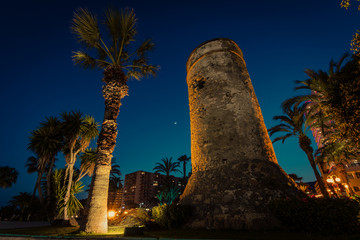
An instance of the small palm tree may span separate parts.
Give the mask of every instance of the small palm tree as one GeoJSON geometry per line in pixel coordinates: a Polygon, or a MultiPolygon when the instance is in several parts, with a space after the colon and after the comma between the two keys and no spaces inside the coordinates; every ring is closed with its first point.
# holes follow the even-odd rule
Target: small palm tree
{"type": "Polygon", "coordinates": [[[166,176],[166,182],[167,186],[165,187],[169,188],[171,185],[170,178],[170,174],[180,172],[178,169],[179,165],[179,162],[174,162],[172,161],[172,157],[169,159],[166,157],[160,160],[163,162],[159,162],[155,164],[157,165],[152,169],[157,173],[164,173],[166,176]]]}
{"type": "Polygon", "coordinates": [[[178,162],[183,164],[183,181],[185,185],[186,183],[186,178],[187,180],[186,171],[186,165],[189,160],[190,162],[191,157],[187,157],[187,155],[183,155],[178,158],[178,162]]]}
{"type": "Polygon", "coordinates": [[[282,140],[282,144],[283,142],[290,137],[297,137],[299,140],[299,145],[301,149],[305,152],[307,156],[316,178],[320,188],[320,190],[324,197],[328,197],[328,192],[327,192],[323,181],[316,167],[313,155],[313,149],[311,146],[311,140],[306,134],[308,127],[305,123],[304,108],[307,105],[300,105],[296,104],[291,107],[285,106],[283,104],[283,111],[286,115],[276,116],[272,118],[275,120],[280,120],[282,123],[273,127],[268,130],[270,135],[271,136],[276,133],[282,132],[286,134],[273,139],[273,143],[282,140]]]}
{"type": "Polygon", "coordinates": [[[16,183],[16,182],[18,175],[18,171],[14,168],[12,168],[7,166],[3,166],[5,167],[0,167],[0,187],[3,188],[8,188],[12,186],[12,184],[16,183]]]}
{"type": "Polygon", "coordinates": [[[103,69],[104,78],[103,95],[105,99],[105,107],[104,118],[101,131],[97,143],[98,151],[97,156],[96,173],[93,180],[93,188],[90,192],[90,196],[91,202],[85,232],[107,233],[107,190],[102,186],[108,186],[111,166],[112,153],[115,147],[117,134],[117,119],[121,103],[121,99],[128,95],[128,87],[126,83],[129,78],[139,79],[150,75],[154,75],[158,67],[149,64],[149,60],[146,55],[154,46],[151,40],[144,41],[139,47],[135,48],[131,45],[135,40],[137,19],[133,10],[126,9],[121,11],[111,8],[105,10],[103,25],[108,37],[104,37],[100,30],[99,22],[97,16],[86,9],[80,8],[74,14],[71,28],[78,40],[87,50],[81,50],[74,52],[73,59],[75,64],[85,68],[96,68],[103,69]],[[90,55],[92,50],[96,57],[90,55]]]}

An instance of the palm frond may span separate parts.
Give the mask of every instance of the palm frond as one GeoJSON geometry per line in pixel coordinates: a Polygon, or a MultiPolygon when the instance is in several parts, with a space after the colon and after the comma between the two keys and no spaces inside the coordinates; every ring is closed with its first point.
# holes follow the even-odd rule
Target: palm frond
{"type": "Polygon", "coordinates": [[[140,45],[136,51],[137,55],[141,57],[145,56],[145,54],[149,51],[153,50],[155,46],[155,45],[152,41],[152,39],[148,39],[146,40],[140,45]]]}
{"type": "Polygon", "coordinates": [[[278,125],[273,127],[269,129],[268,129],[270,137],[271,136],[276,133],[281,132],[288,132],[290,133],[294,131],[292,130],[293,128],[284,124],[283,126],[278,125]]]}
{"type": "Polygon", "coordinates": [[[73,52],[72,59],[75,65],[78,65],[83,68],[86,69],[88,68],[95,69],[97,65],[96,59],[92,58],[91,56],[86,53],[82,51],[75,51],[77,52],[73,52]]]}
{"type": "Polygon", "coordinates": [[[115,53],[118,49],[118,43],[121,37],[121,12],[116,9],[112,7],[108,7],[104,12],[105,18],[105,24],[108,30],[110,36],[112,40],[112,44],[113,50],[115,53]]]}
{"type": "Polygon", "coordinates": [[[72,20],[71,26],[71,30],[76,36],[79,42],[90,48],[99,48],[101,47],[100,34],[100,30],[99,30],[97,17],[88,10],[89,9],[83,8],[79,8],[78,10],[74,12],[74,16],[72,20]]]}
{"type": "Polygon", "coordinates": [[[294,134],[292,133],[290,133],[285,135],[277,137],[275,139],[274,138],[272,142],[274,143],[280,140],[282,140],[282,143],[284,143],[284,141],[288,138],[292,136],[294,136],[294,134]]]}
{"type": "Polygon", "coordinates": [[[124,9],[126,10],[121,10],[120,15],[120,27],[121,41],[122,41],[124,45],[128,45],[130,42],[134,41],[134,37],[137,33],[136,28],[136,24],[137,20],[133,9],[124,9]]]}
{"type": "Polygon", "coordinates": [[[279,120],[288,124],[291,126],[295,125],[294,124],[294,121],[287,116],[286,116],[280,115],[282,116],[275,116],[274,115],[273,120],[279,120]]]}

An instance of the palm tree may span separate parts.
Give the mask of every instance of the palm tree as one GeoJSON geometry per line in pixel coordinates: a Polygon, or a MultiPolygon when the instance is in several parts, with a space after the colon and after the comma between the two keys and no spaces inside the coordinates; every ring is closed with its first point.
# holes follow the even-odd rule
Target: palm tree
{"type": "Polygon", "coordinates": [[[32,173],[37,172],[38,168],[38,157],[30,156],[27,160],[25,166],[27,170],[27,173],[31,174],[32,173]]]}
{"type": "Polygon", "coordinates": [[[24,192],[20,192],[20,194],[16,196],[13,196],[9,203],[18,208],[19,208],[20,212],[20,221],[23,220],[24,217],[26,217],[26,220],[29,220],[30,214],[30,208],[32,204],[32,195],[28,193],[24,192]]]}
{"type": "Polygon", "coordinates": [[[49,139],[45,139],[46,141],[50,141],[49,144],[49,149],[47,150],[50,150],[49,154],[48,171],[46,176],[47,190],[47,205],[51,204],[50,203],[51,193],[51,179],[52,173],[56,159],[56,155],[60,152],[63,145],[63,138],[60,120],[59,120],[55,117],[49,117],[44,121],[40,123],[41,127],[46,128],[49,133],[49,139]]]}
{"type": "MultiPolygon", "coordinates": [[[[27,169],[27,173],[31,174],[36,172],[38,176],[37,175],[37,180],[35,184],[32,196],[33,199],[35,197],[36,191],[38,188],[38,184],[39,186],[43,173],[43,171],[41,171],[38,165],[39,163],[39,157],[36,157],[32,156],[28,158],[25,165],[27,169]]],[[[40,194],[39,192],[39,197],[41,196],[42,199],[42,190],[40,194]]]]}
{"type": "Polygon", "coordinates": [[[85,176],[87,175],[90,177],[93,175],[95,167],[96,159],[96,153],[97,149],[95,148],[87,148],[80,156],[81,163],[80,164],[79,175],[76,181],[74,182],[77,182],[85,176]]]}
{"type": "Polygon", "coordinates": [[[293,136],[298,137],[299,141],[300,148],[304,151],[307,156],[316,178],[320,188],[320,190],[324,197],[329,197],[323,181],[316,167],[313,155],[313,149],[311,146],[311,142],[310,138],[306,134],[307,130],[310,128],[305,124],[304,107],[306,107],[306,104],[301,105],[295,104],[292,108],[282,104],[282,109],[285,115],[277,116],[273,117],[274,120],[279,120],[283,122],[273,127],[268,130],[271,137],[274,133],[283,132],[286,134],[273,139],[273,143],[282,140],[282,144],[288,138],[293,136]]]}
{"type": "Polygon", "coordinates": [[[18,171],[14,168],[12,168],[7,166],[3,166],[5,167],[0,167],[0,187],[3,188],[8,188],[12,186],[12,184],[16,183],[16,182],[18,175],[18,171]]]}
{"type": "Polygon", "coordinates": [[[165,187],[169,188],[171,186],[170,179],[170,175],[173,171],[173,173],[180,172],[178,169],[179,165],[179,162],[172,162],[172,157],[169,159],[166,157],[160,160],[163,162],[157,163],[156,162],[156,166],[152,169],[157,173],[164,173],[166,176],[166,180],[167,186],[165,187]]]}
{"type": "Polygon", "coordinates": [[[121,188],[122,186],[121,174],[120,167],[120,166],[114,163],[116,162],[115,158],[113,158],[111,171],[110,172],[109,188],[113,190],[115,190],[121,188]]]}
{"type": "MultiPolygon", "coordinates": [[[[344,61],[348,56],[348,54],[344,54],[336,64],[332,59],[330,62],[328,72],[320,70],[316,71],[306,68],[305,73],[310,77],[304,81],[295,81],[295,83],[299,85],[294,90],[308,90],[312,93],[303,95],[296,96],[287,100],[282,104],[286,107],[289,107],[294,104],[306,103],[307,107],[305,108],[307,125],[318,128],[323,136],[325,134],[325,130],[330,131],[334,131],[334,123],[332,117],[330,100],[336,95],[339,90],[338,81],[339,83],[338,75],[342,69],[341,67],[344,61]]],[[[338,139],[338,135],[332,134],[333,139],[338,139]]]]}
{"type": "Polygon", "coordinates": [[[131,52],[134,47],[130,44],[135,41],[136,29],[136,24],[137,20],[133,10],[126,9],[121,11],[111,8],[107,9],[104,13],[104,21],[101,21],[105,28],[109,37],[104,37],[100,31],[98,20],[97,16],[86,9],[80,8],[74,14],[71,28],[80,43],[88,50],[94,50],[96,57],[92,57],[90,52],[82,50],[74,52],[73,59],[76,65],[85,68],[97,68],[104,69],[103,88],[103,95],[105,99],[105,109],[102,127],[97,144],[98,149],[93,188],[91,192],[91,202],[85,232],[107,233],[107,189],[102,186],[109,186],[109,177],[111,166],[112,153],[115,147],[117,134],[117,119],[121,103],[121,99],[128,95],[128,87],[126,83],[128,78],[133,78],[138,80],[144,76],[155,75],[157,67],[150,64],[146,55],[149,50],[153,49],[154,45],[151,40],[144,41],[135,51],[131,52]]]}
{"type": "Polygon", "coordinates": [[[187,180],[186,173],[186,165],[189,160],[190,162],[191,157],[187,157],[187,155],[183,155],[178,158],[179,163],[182,163],[183,165],[183,181],[185,185],[186,183],[186,178],[187,180]]]}
{"type": "Polygon", "coordinates": [[[70,113],[64,112],[61,114],[62,120],[62,128],[65,140],[65,144],[63,149],[67,166],[66,168],[64,181],[67,181],[67,190],[64,199],[64,220],[69,220],[69,217],[67,209],[68,207],[68,202],[71,196],[71,192],[73,181],[74,169],[74,165],[76,161],[78,154],[85,151],[85,150],[89,145],[92,139],[94,139],[98,134],[98,124],[93,117],[89,116],[83,117],[79,111],[71,111],[70,113]]]}
{"type": "MultiPolygon", "coordinates": [[[[48,176],[50,176],[54,165],[56,155],[61,149],[63,140],[60,125],[60,121],[55,117],[47,117],[46,120],[40,123],[40,127],[35,130],[31,132],[31,137],[30,135],[29,140],[28,148],[38,155],[38,160],[37,166],[38,170],[38,177],[35,185],[35,189],[37,188],[39,194],[39,198],[41,205],[43,202],[43,198],[41,186],[40,182],[43,175],[48,166],[48,176]]],[[[47,177],[47,195],[49,200],[51,195],[50,182],[50,177],[47,177]]],[[[35,190],[34,189],[33,198],[35,194],[35,190]]]]}

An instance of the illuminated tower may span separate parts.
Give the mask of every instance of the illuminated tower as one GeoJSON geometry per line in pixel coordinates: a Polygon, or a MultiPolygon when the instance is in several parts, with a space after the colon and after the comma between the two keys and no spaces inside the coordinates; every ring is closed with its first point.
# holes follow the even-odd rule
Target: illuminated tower
{"type": "Polygon", "coordinates": [[[289,186],[290,182],[286,174],[277,163],[277,161],[247,69],[241,50],[231,39],[215,39],[206,42],[197,47],[191,54],[187,62],[187,80],[189,95],[191,134],[192,175],[181,198],[182,203],[190,204],[195,207],[195,216],[190,225],[194,227],[217,228],[236,228],[245,229],[264,228],[272,225],[272,218],[266,207],[266,203],[272,199],[287,196],[298,195],[298,191],[289,186]]]}

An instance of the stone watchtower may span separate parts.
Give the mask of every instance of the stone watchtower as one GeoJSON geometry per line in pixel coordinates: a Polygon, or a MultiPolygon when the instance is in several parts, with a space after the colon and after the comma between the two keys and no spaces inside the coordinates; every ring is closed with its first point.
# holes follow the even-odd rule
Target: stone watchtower
{"type": "Polygon", "coordinates": [[[273,219],[266,206],[271,199],[289,196],[299,196],[297,190],[292,187],[288,177],[278,164],[262,115],[240,48],[232,40],[220,38],[208,41],[197,47],[191,54],[187,63],[187,80],[189,96],[191,135],[192,174],[181,198],[181,202],[195,206],[195,215],[189,226],[196,228],[222,228],[253,229],[266,228],[273,225],[273,219]]]}

